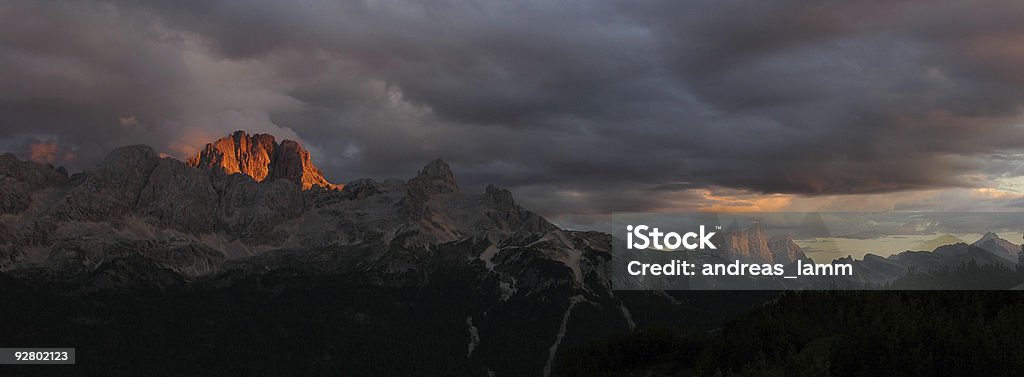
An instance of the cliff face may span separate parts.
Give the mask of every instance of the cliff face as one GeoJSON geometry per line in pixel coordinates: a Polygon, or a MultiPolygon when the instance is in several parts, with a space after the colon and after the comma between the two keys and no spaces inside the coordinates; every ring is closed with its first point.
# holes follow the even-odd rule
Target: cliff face
{"type": "Polygon", "coordinates": [[[720,235],[723,248],[717,253],[726,260],[738,260],[748,263],[770,263],[789,264],[807,257],[790,235],[781,235],[769,236],[760,223],[754,223],[746,228],[740,229],[736,226],[731,227],[720,235]]]}
{"type": "Polygon", "coordinates": [[[971,245],[978,247],[998,256],[1006,259],[1012,262],[1018,262],[1018,253],[1022,251],[1021,247],[1006,240],[1000,237],[996,234],[992,232],[988,232],[971,245]]]}
{"type": "MultiPolygon", "coordinates": [[[[237,134],[210,144],[187,164],[169,157],[163,158],[145,144],[116,148],[99,165],[70,177],[62,170],[45,165],[17,160],[13,155],[0,155],[0,265],[0,269],[29,270],[37,263],[74,274],[89,274],[97,262],[141,253],[159,268],[169,268],[190,278],[217,273],[225,258],[243,257],[278,248],[323,248],[368,244],[407,247],[441,244],[474,237],[501,240],[516,234],[545,234],[559,229],[515,203],[510,192],[491,186],[482,194],[462,193],[447,163],[439,159],[427,165],[412,180],[358,180],[340,190],[307,189],[313,186],[337,187],[326,182],[311,163],[308,153],[292,140],[276,144],[271,136],[237,134]]],[[[377,260],[386,269],[411,263],[401,257],[391,261],[377,260]]],[[[132,268],[150,266],[131,262],[132,268]]]]}
{"type": "Polygon", "coordinates": [[[297,141],[285,140],[278,144],[272,135],[264,134],[250,135],[242,131],[236,131],[235,133],[208,144],[196,155],[185,161],[189,166],[211,169],[218,169],[227,174],[243,173],[258,181],[285,179],[301,185],[304,191],[316,186],[331,190],[341,189],[342,185],[332,184],[325,179],[321,171],[312,162],[309,153],[297,141]]]}
{"type": "Polygon", "coordinates": [[[18,213],[27,209],[32,203],[31,193],[36,190],[56,185],[62,183],[68,179],[67,172],[61,168],[55,168],[51,166],[27,161],[20,161],[14,155],[7,153],[0,156],[0,214],[11,213],[18,213]]]}
{"type": "Polygon", "coordinates": [[[768,246],[772,254],[774,262],[786,264],[807,258],[805,254],[798,244],[794,240],[791,235],[785,234],[783,235],[776,235],[771,237],[768,242],[768,246]]]}
{"type": "Polygon", "coordinates": [[[774,263],[773,256],[768,244],[768,236],[760,223],[753,223],[748,228],[738,231],[727,231],[722,234],[724,240],[723,251],[726,260],[740,260],[744,262],[757,263],[774,263]]]}
{"type": "MultiPolygon", "coordinates": [[[[275,142],[270,136],[237,133],[210,144],[187,163],[160,155],[145,145],[120,147],[98,165],[69,177],[64,171],[0,154],[0,283],[59,287],[59,292],[81,303],[98,296],[115,300],[88,305],[104,312],[94,323],[120,331],[119,314],[105,308],[127,308],[121,298],[137,293],[160,300],[160,292],[169,292],[167,307],[224,315],[218,304],[238,297],[244,311],[261,310],[247,303],[286,297],[294,318],[309,318],[293,308],[326,308],[338,332],[317,330],[331,337],[344,336],[371,352],[387,348],[371,342],[411,333],[424,339],[406,337],[411,347],[436,347],[439,361],[452,360],[452,351],[466,356],[432,371],[469,375],[541,375],[559,363],[565,350],[599,336],[625,333],[637,327],[628,306],[638,305],[637,318],[644,321],[643,313],[659,307],[657,318],[677,318],[684,309],[666,294],[619,298],[610,283],[611,235],[564,230],[516,204],[511,192],[491,185],[482,193],[461,190],[449,165],[440,159],[429,163],[410,179],[355,180],[340,190],[308,189],[325,182],[310,162],[309,154],[293,141],[275,142]],[[320,292],[338,289],[337,306],[325,306],[320,292]],[[218,302],[212,306],[200,301],[179,305],[191,292],[218,302]],[[513,341],[522,333],[538,334],[530,344],[513,341]],[[557,319],[539,328],[537,318],[557,319]],[[467,332],[480,335],[476,340],[466,339],[467,332]],[[507,362],[509,354],[525,355],[507,362]]],[[[348,367],[353,359],[372,359],[357,353],[323,371],[348,367]]],[[[383,372],[400,375],[422,372],[419,367],[383,372]]],[[[183,336],[176,328],[156,335],[183,336]]],[[[160,310],[166,318],[177,318],[179,313],[160,310]]],[[[223,327],[220,322],[202,320],[213,328],[223,327]]],[[[68,309],[77,318],[95,317],[68,309]]],[[[357,375],[382,371],[374,366],[357,375]]],[[[105,331],[88,324],[85,331],[105,331]]],[[[195,334],[212,334],[212,330],[200,329],[195,334]]],[[[306,322],[283,319],[281,323],[306,322]]]]}

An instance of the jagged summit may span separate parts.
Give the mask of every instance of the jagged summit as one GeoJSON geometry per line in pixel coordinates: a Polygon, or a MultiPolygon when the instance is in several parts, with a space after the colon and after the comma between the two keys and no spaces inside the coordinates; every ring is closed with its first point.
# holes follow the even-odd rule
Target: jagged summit
{"type": "Polygon", "coordinates": [[[972,246],[978,247],[1011,261],[1017,261],[1017,253],[1021,251],[1020,246],[1002,238],[994,232],[988,231],[982,237],[973,243],[972,246]]]}
{"type": "Polygon", "coordinates": [[[410,180],[410,188],[421,193],[444,193],[459,192],[460,189],[448,164],[441,159],[436,159],[426,165],[423,169],[419,171],[416,177],[410,180]]]}
{"type": "Polygon", "coordinates": [[[291,140],[284,140],[279,144],[271,134],[256,134],[252,135],[240,130],[228,136],[207,144],[199,153],[185,161],[189,166],[212,169],[218,169],[228,174],[242,173],[248,175],[257,181],[284,179],[300,184],[305,191],[316,185],[328,189],[341,189],[343,185],[336,185],[327,181],[320,170],[312,163],[310,155],[299,143],[291,140]]]}
{"type": "Polygon", "coordinates": [[[1007,242],[1009,242],[1003,239],[997,234],[991,231],[988,231],[979,239],[973,244],[980,244],[986,242],[990,240],[997,240],[1007,242]]]}
{"type": "Polygon", "coordinates": [[[770,236],[764,227],[760,222],[755,221],[743,228],[735,220],[722,233],[716,236],[721,242],[722,248],[716,252],[726,260],[740,260],[745,262],[762,263],[790,263],[807,258],[800,247],[793,239],[791,235],[781,234],[770,236]]]}

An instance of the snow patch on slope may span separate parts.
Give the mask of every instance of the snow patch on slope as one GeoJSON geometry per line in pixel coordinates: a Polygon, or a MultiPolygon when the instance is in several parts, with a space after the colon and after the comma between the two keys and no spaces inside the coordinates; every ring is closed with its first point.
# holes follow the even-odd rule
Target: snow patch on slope
{"type": "Polygon", "coordinates": [[[492,243],[480,256],[479,259],[483,261],[486,267],[489,271],[493,271],[496,264],[492,261],[498,252],[499,251],[497,245],[492,243]]]}
{"type": "Polygon", "coordinates": [[[572,270],[576,281],[582,283],[584,279],[582,269],[580,265],[582,259],[583,251],[574,247],[574,242],[567,237],[567,232],[560,230],[556,230],[547,233],[539,239],[527,245],[526,247],[532,247],[542,243],[549,242],[552,249],[558,251],[551,258],[561,262],[572,270]]]}
{"type": "Polygon", "coordinates": [[[624,317],[627,322],[628,327],[630,331],[634,331],[636,329],[636,325],[632,318],[630,311],[625,306],[620,304],[619,307],[620,311],[622,312],[624,317]]]}
{"type": "Polygon", "coordinates": [[[467,358],[471,357],[474,350],[479,346],[480,340],[478,329],[474,324],[472,316],[468,316],[466,320],[470,337],[470,341],[468,345],[467,358]]]}
{"type": "Polygon", "coordinates": [[[517,291],[517,280],[513,277],[509,277],[510,281],[505,281],[503,280],[499,282],[499,288],[501,291],[501,301],[506,301],[514,295],[517,291]]]}
{"type": "Polygon", "coordinates": [[[585,297],[578,295],[570,298],[568,307],[563,316],[559,331],[553,344],[549,349],[549,357],[544,367],[544,377],[550,377],[552,364],[560,344],[566,332],[568,323],[573,309],[578,303],[586,301],[585,297]]]}

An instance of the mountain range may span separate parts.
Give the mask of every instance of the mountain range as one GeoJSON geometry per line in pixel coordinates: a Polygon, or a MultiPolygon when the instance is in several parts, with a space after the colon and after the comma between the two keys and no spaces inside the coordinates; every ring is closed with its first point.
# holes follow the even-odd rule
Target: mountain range
{"type": "MultiPolygon", "coordinates": [[[[443,322],[446,341],[461,345],[463,356],[481,373],[498,371],[503,375],[548,375],[565,346],[618,333],[622,334],[637,326],[626,302],[610,288],[608,272],[611,238],[605,233],[563,230],[517,204],[508,190],[489,185],[481,194],[462,191],[446,161],[431,161],[409,180],[356,180],[340,186],[327,182],[300,144],[286,140],[278,144],[272,136],[238,132],[209,144],[186,162],[160,155],[144,144],[114,149],[98,166],[70,176],[64,169],[18,159],[8,153],[0,157],[0,270],[6,276],[49,286],[75,296],[113,290],[135,292],[190,291],[255,284],[268,297],[278,292],[263,285],[265,281],[282,279],[292,286],[319,277],[382,289],[432,289],[456,279],[459,288],[443,290],[460,298],[450,314],[459,318],[455,323],[443,322]],[[525,330],[537,336],[510,342],[512,335],[525,330]],[[598,328],[569,327],[568,323],[602,323],[598,328]]],[[[660,307],[637,320],[679,311],[682,307],[666,294],[629,294],[638,305],[660,307]]],[[[386,300],[371,306],[392,304],[386,300]]],[[[424,320],[404,317],[400,321],[424,320]]]]}
{"type": "Polygon", "coordinates": [[[1019,263],[1018,255],[1022,250],[1020,245],[1015,245],[992,232],[988,232],[973,243],[958,242],[941,245],[932,250],[915,251],[909,250],[884,257],[869,253],[861,260],[855,260],[850,257],[842,258],[832,263],[851,263],[859,274],[851,280],[861,283],[868,283],[876,285],[890,283],[904,276],[910,271],[924,273],[946,269],[954,269],[965,263],[996,266],[1012,269],[1019,263]]]}
{"type": "MultiPolygon", "coordinates": [[[[385,332],[409,329],[406,340],[444,358],[456,354],[470,375],[550,375],[570,346],[629,332],[636,328],[690,319],[689,326],[709,326],[758,304],[762,296],[721,305],[715,296],[685,296],[673,291],[613,291],[611,281],[612,236],[600,232],[564,230],[517,204],[510,191],[491,185],[479,194],[462,191],[446,161],[431,161],[409,179],[361,179],[342,184],[329,183],[300,143],[240,131],[208,144],[185,162],[162,156],[144,144],[114,149],[98,166],[70,176],[63,168],[21,160],[10,154],[0,155],[0,275],[49,287],[72,297],[118,292],[178,292],[186,295],[232,288],[266,301],[289,292],[310,292],[328,281],[346,293],[371,292],[341,304],[337,318],[347,333],[369,327],[385,332]],[[714,315],[700,310],[700,300],[715,301],[714,315]],[[439,331],[415,335],[428,324],[439,331]]],[[[922,257],[912,251],[888,258],[870,256],[859,262],[869,282],[889,281],[913,266],[942,266],[969,258],[1007,264],[1020,248],[990,233],[973,245],[957,244],[922,257]]],[[[769,236],[758,223],[719,234],[726,246],[714,259],[790,264],[808,258],[789,235],[769,236]]],[[[351,339],[366,344],[384,344],[377,333],[351,339]]],[[[372,358],[354,357],[349,368],[372,358]]]]}

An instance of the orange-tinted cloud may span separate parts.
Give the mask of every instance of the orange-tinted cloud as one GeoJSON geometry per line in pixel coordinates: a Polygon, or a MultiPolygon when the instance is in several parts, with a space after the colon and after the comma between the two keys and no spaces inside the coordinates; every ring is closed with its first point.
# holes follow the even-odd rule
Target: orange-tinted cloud
{"type": "Polygon", "coordinates": [[[75,160],[75,152],[59,144],[56,140],[51,138],[43,142],[33,143],[29,145],[28,154],[29,159],[35,162],[50,164],[71,161],[75,160]]]}
{"type": "Polygon", "coordinates": [[[717,194],[711,190],[703,190],[702,195],[703,199],[703,203],[698,209],[707,212],[769,212],[782,211],[792,205],[795,195],[783,194],[761,195],[741,194],[737,195],[721,194],[717,194]]]}

